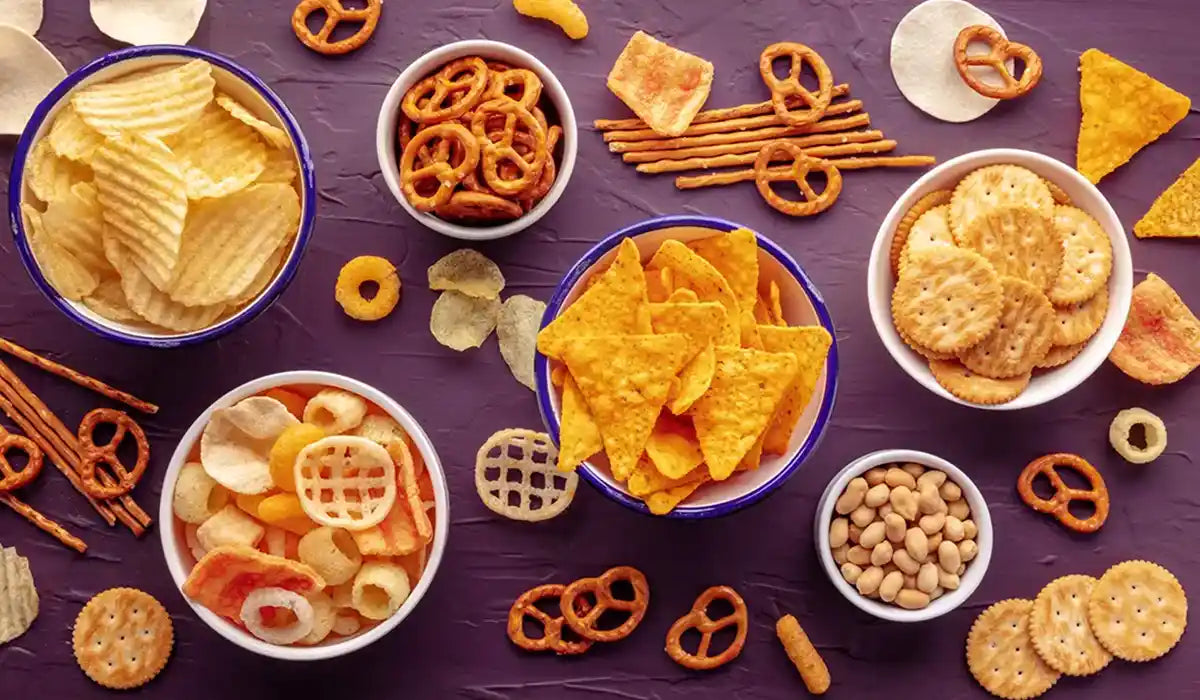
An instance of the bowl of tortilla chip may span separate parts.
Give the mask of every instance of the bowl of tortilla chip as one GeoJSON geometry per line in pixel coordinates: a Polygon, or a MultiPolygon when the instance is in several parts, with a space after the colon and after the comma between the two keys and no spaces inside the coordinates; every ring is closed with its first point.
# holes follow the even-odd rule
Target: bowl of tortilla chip
{"type": "Polygon", "coordinates": [[[566,274],[549,301],[538,338],[535,374],[540,414],[559,449],[558,468],[575,470],[609,498],[640,512],[677,518],[707,518],[728,514],[757,502],[783,484],[815,450],[829,422],[837,386],[838,363],[831,316],[818,290],[793,258],[768,238],[728,221],[704,216],[669,216],[647,220],[613,233],[594,246],[566,274]]]}

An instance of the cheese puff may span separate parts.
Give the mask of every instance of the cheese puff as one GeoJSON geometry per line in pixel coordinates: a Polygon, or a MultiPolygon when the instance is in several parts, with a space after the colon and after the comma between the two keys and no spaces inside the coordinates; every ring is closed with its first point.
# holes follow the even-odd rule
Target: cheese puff
{"type": "Polygon", "coordinates": [[[186,523],[201,524],[222,509],[229,500],[229,492],[208,475],[201,464],[197,462],[188,462],[182,468],[177,479],[173,499],[173,510],[176,516],[186,523]]]}
{"type": "Polygon", "coordinates": [[[316,426],[329,435],[341,434],[358,427],[364,419],[367,409],[367,401],[352,393],[338,389],[322,389],[305,406],[303,421],[316,426]]]}
{"type": "Polygon", "coordinates": [[[307,599],[314,611],[312,631],[295,643],[302,645],[315,645],[325,640],[332,630],[337,616],[337,612],[329,595],[323,592],[308,594],[307,599]]]}
{"type": "Polygon", "coordinates": [[[355,576],[352,591],[352,607],[365,618],[378,621],[386,619],[399,609],[411,592],[408,576],[404,568],[393,562],[385,560],[365,561],[355,576]]]}
{"type": "Polygon", "coordinates": [[[298,497],[292,493],[279,493],[266,498],[258,505],[258,517],[266,523],[278,525],[283,521],[299,518],[306,518],[298,497]]]}
{"type": "Polygon", "coordinates": [[[196,533],[197,540],[206,551],[224,545],[240,545],[254,548],[265,534],[265,528],[234,505],[229,504],[199,526],[196,533]]]}
{"type": "Polygon", "coordinates": [[[273,524],[297,536],[302,536],[310,532],[319,526],[306,516],[283,519],[273,524]]]}
{"type": "Polygon", "coordinates": [[[288,427],[281,433],[272,446],[269,455],[269,469],[272,480],[275,486],[285,491],[292,492],[296,490],[294,469],[297,456],[306,446],[325,437],[324,431],[317,426],[307,423],[301,423],[288,427]]]}
{"type": "Polygon", "coordinates": [[[362,556],[354,540],[346,530],[329,527],[319,527],[300,539],[298,548],[299,560],[311,567],[321,575],[328,585],[338,585],[350,580],[362,565],[362,556]]]}
{"type": "Polygon", "coordinates": [[[349,581],[340,585],[328,587],[328,591],[333,601],[335,608],[341,613],[347,610],[353,613],[352,605],[353,585],[353,581],[349,581]]]}
{"type": "Polygon", "coordinates": [[[250,516],[258,518],[258,508],[262,501],[278,492],[276,491],[270,491],[260,494],[234,494],[234,501],[237,507],[250,516]]]}

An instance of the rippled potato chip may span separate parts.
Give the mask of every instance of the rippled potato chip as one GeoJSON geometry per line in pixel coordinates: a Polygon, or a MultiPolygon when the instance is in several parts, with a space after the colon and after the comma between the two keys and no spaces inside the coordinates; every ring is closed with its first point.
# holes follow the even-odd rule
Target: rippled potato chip
{"type": "Polygon", "coordinates": [[[428,270],[429,288],[435,290],[452,290],[467,296],[485,299],[497,299],[506,284],[503,275],[495,263],[474,249],[465,248],[454,251],[435,262],[428,270]]]}
{"type": "Polygon", "coordinates": [[[264,167],[256,182],[262,184],[272,183],[291,184],[296,178],[298,173],[295,155],[290,149],[286,150],[271,148],[267,148],[264,167]]]}
{"type": "Polygon", "coordinates": [[[177,133],[197,118],[207,105],[213,100],[215,83],[210,65],[204,60],[196,59],[184,64],[136,72],[118,79],[90,85],[76,92],[71,99],[71,105],[82,120],[92,128],[107,135],[123,132],[138,132],[147,136],[162,137],[177,133]]]}
{"type": "Polygon", "coordinates": [[[261,294],[275,277],[283,261],[291,249],[290,243],[282,246],[274,251],[267,259],[253,280],[240,295],[230,302],[231,306],[239,307],[247,304],[261,294]]]}
{"type": "Polygon", "coordinates": [[[72,107],[68,105],[58,113],[46,138],[50,146],[57,155],[79,162],[87,162],[104,140],[104,136],[84,123],[72,107]]]}
{"type": "Polygon", "coordinates": [[[146,321],[174,332],[190,332],[209,326],[224,314],[227,308],[224,304],[208,306],[187,306],[173,301],[168,295],[157,288],[133,260],[128,250],[120,243],[108,239],[105,243],[106,256],[120,274],[122,290],[131,309],[146,321]]]}
{"type": "Polygon", "coordinates": [[[66,198],[74,184],[92,179],[91,168],[60,156],[53,151],[48,140],[42,139],[34,146],[26,160],[24,179],[37,199],[47,203],[66,198]]]}
{"type": "Polygon", "coordinates": [[[536,339],[541,320],[546,310],[545,303],[524,295],[514,295],[505,300],[500,310],[496,328],[496,333],[501,354],[513,375],[519,382],[534,391],[534,361],[536,353],[536,339]]]}
{"type": "Polygon", "coordinates": [[[165,140],[182,165],[189,199],[224,197],[243,189],[256,180],[264,170],[267,158],[267,150],[256,131],[215,104],[209,104],[198,117],[178,133],[165,140]]]}
{"type": "Polygon", "coordinates": [[[235,118],[253,129],[260,135],[272,146],[276,149],[290,150],[291,144],[289,137],[284,130],[259,119],[246,108],[228,95],[218,93],[215,98],[215,103],[235,118]]]}
{"type": "Polygon", "coordinates": [[[113,270],[103,253],[101,238],[103,224],[95,187],[86,181],[74,184],[68,195],[49,204],[42,216],[42,228],[49,239],[69,252],[87,268],[100,276],[113,274],[113,270]]]}
{"type": "Polygon", "coordinates": [[[38,265],[49,284],[61,295],[68,300],[78,301],[95,290],[99,283],[99,278],[73,255],[48,237],[44,231],[41,214],[28,205],[23,205],[23,211],[26,217],[27,227],[27,241],[38,265]]]}
{"type": "Polygon", "coordinates": [[[470,296],[451,290],[442,293],[433,306],[430,319],[430,330],[436,340],[441,344],[454,350],[461,351],[481,346],[495,328],[502,305],[498,298],[489,299],[470,296]]]}
{"type": "Polygon", "coordinates": [[[101,316],[110,320],[121,322],[136,322],[142,320],[140,316],[130,308],[121,284],[120,279],[114,276],[101,279],[97,287],[88,295],[81,300],[86,307],[101,316]]]}

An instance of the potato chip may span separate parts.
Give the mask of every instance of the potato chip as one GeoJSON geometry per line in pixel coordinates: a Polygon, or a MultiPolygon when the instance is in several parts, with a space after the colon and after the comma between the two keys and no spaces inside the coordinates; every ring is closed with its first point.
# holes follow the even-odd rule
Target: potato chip
{"type": "Polygon", "coordinates": [[[552,359],[561,359],[564,345],[570,338],[625,334],[646,334],[651,332],[649,312],[646,306],[647,289],[637,245],[625,238],[620,244],[614,261],[582,295],[567,307],[549,324],[538,333],[538,351],[552,359]]]}
{"type": "Polygon", "coordinates": [[[68,75],[62,65],[46,47],[30,34],[14,26],[0,25],[0,135],[20,135],[35,109],[44,97],[68,75]]]}
{"type": "Polygon", "coordinates": [[[48,204],[46,211],[42,215],[42,230],[50,240],[70,253],[82,264],[97,275],[110,275],[115,272],[103,253],[102,240],[103,224],[95,187],[86,182],[79,182],[72,186],[67,195],[48,204]]]}
{"type": "Polygon", "coordinates": [[[688,247],[710,263],[727,281],[741,308],[752,309],[757,299],[757,290],[759,273],[758,262],[758,245],[756,235],[746,228],[739,228],[727,233],[691,242],[688,247]]]}
{"type": "Polygon", "coordinates": [[[1125,163],[1141,149],[1168,131],[1188,114],[1191,103],[1189,98],[1136,69],[1096,49],[1089,49],[1080,56],[1080,98],[1082,117],[1077,146],[1077,169],[1094,184],[1106,175],[1125,163]]]}
{"type": "Polygon", "coordinates": [[[88,295],[81,300],[86,307],[101,316],[109,320],[128,323],[142,320],[140,316],[130,308],[122,287],[120,279],[116,277],[102,278],[97,287],[88,295]]]}
{"type": "MultiPolygon", "coordinates": [[[[646,455],[654,469],[667,479],[682,479],[697,468],[703,461],[703,456],[699,448],[694,427],[691,421],[675,417],[668,412],[661,412],[646,445],[646,455]]],[[[649,491],[662,490],[668,487],[656,487],[649,491]]],[[[630,488],[634,487],[631,479],[630,488]]],[[[640,496],[644,494],[633,493],[640,496]]]]}
{"type": "Polygon", "coordinates": [[[51,286],[61,295],[68,300],[77,301],[92,293],[99,284],[99,277],[72,254],[52,240],[44,231],[43,216],[28,205],[21,205],[29,223],[26,240],[41,271],[51,286]]]}
{"type": "Polygon", "coordinates": [[[224,197],[245,188],[257,179],[265,167],[267,149],[258,136],[257,132],[214,103],[209,103],[198,117],[177,133],[164,140],[181,163],[189,199],[224,197]]]}
{"type": "Polygon", "coordinates": [[[256,185],[222,198],[192,202],[183,235],[176,267],[168,291],[172,299],[181,303],[200,306],[225,303],[237,298],[250,286],[273,254],[296,234],[300,215],[299,197],[292,187],[279,184],[256,185]]]}
{"type": "Polygon", "coordinates": [[[1134,233],[1138,238],[1161,237],[1200,237],[1200,159],[1197,159],[1168,189],[1158,196],[1148,211],[1134,226],[1134,233]]]}
{"type": "Polygon", "coordinates": [[[485,299],[498,299],[505,285],[505,280],[498,266],[484,255],[473,249],[463,248],[446,255],[429,267],[428,272],[429,288],[433,290],[453,290],[467,296],[485,299]]]}
{"type": "Polygon", "coordinates": [[[783,399],[766,431],[762,449],[769,454],[784,455],[788,450],[793,431],[810,400],[825,366],[829,350],[832,344],[832,335],[822,326],[784,327],[760,326],[759,331],[765,351],[776,353],[790,353],[796,358],[797,371],[794,379],[787,389],[783,399]]]}
{"type": "Polygon", "coordinates": [[[524,295],[514,295],[505,300],[500,310],[496,327],[496,333],[501,355],[514,377],[522,384],[531,390],[535,390],[534,365],[538,329],[546,309],[545,303],[524,295]]]}
{"type": "Polygon", "coordinates": [[[290,240],[270,254],[256,276],[240,295],[229,302],[231,307],[240,307],[247,304],[259,296],[270,284],[275,278],[285,257],[291,252],[290,240]]]}
{"type": "Polygon", "coordinates": [[[288,427],[300,423],[280,401],[266,397],[256,396],[241,400],[232,406],[215,410],[202,433],[200,451],[201,462],[208,475],[230,491],[242,494],[261,494],[271,489],[273,485],[269,468],[269,453],[277,438],[288,427]]]}
{"type": "Polygon", "coordinates": [[[567,339],[564,345],[563,358],[600,431],[614,478],[623,481],[629,477],[642,453],[669,392],[672,380],[688,359],[688,342],[683,334],[605,336],[567,339]]]}
{"type": "Polygon", "coordinates": [[[66,198],[70,194],[72,186],[77,183],[90,181],[93,176],[89,167],[62,157],[56,154],[46,139],[40,139],[27,156],[24,174],[24,181],[38,200],[48,203],[66,198]]]}
{"type": "Polygon", "coordinates": [[[325,583],[310,567],[299,562],[267,554],[248,547],[224,546],[210,551],[193,567],[182,587],[184,594],[218,615],[237,620],[243,602],[252,590],[264,587],[279,587],[304,595],[324,589],[325,583]]]}
{"type": "Polygon", "coordinates": [[[120,273],[120,283],[125,299],[132,310],[143,319],[155,325],[177,332],[191,332],[211,326],[226,312],[227,306],[223,304],[204,306],[187,306],[174,301],[165,293],[160,291],[143,272],[124,245],[108,238],[105,242],[106,257],[120,273]]]}
{"type": "Polygon", "coordinates": [[[88,163],[95,151],[104,141],[104,136],[84,123],[72,107],[68,104],[58,112],[46,138],[52,150],[59,156],[83,163],[88,163]]]}
{"type": "Polygon", "coordinates": [[[626,485],[630,494],[643,499],[653,493],[670,489],[692,483],[698,483],[708,480],[708,475],[703,471],[694,469],[680,478],[669,478],[660,473],[648,458],[642,458],[630,476],[626,485]]]}
{"type": "Polygon", "coordinates": [[[39,598],[27,557],[20,556],[15,548],[0,546],[0,646],[21,636],[29,629],[39,612],[39,598]]]}
{"type": "Polygon", "coordinates": [[[98,29],[106,35],[118,41],[134,45],[167,44],[187,44],[193,36],[206,7],[207,0],[90,0],[90,14],[98,29]]]}
{"type": "Polygon", "coordinates": [[[699,57],[675,48],[639,30],[630,39],[618,57],[607,78],[607,87],[646,122],[650,129],[663,136],[678,136],[684,132],[708,97],[714,74],[713,64],[699,57]]]}
{"type": "Polygon", "coordinates": [[[557,466],[560,471],[572,471],[581,463],[601,450],[603,443],[600,431],[575,381],[569,374],[565,374],[562,392],[561,407],[561,423],[559,441],[559,449],[557,466]]]}
{"type": "Polygon", "coordinates": [[[715,365],[712,353],[714,335],[723,327],[726,311],[720,304],[712,302],[700,303],[666,303],[649,305],[652,324],[655,333],[682,333],[687,339],[689,358],[679,376],[679,383],[668,398],[672,413],[680,414],[687,410],[708,388],[715,365]]]}
{"type": "Polygon", "coordinates": [[[430,324],[431,333],[440,344],[460,352],[472,348],[478,348],[490,336],[496,325],[502,304],[497,297],[489,299],[469,296],[452,290],[443,292],[435,302],[431,311],[430,324]]]}
{"type": "Polygon", "coordinates": [[[748,349],[717,347],[717,366],[710,388],[691,409],[700,446],[712,478],[719,481],[729,477],[764,431],[797,374],[797,361],[791,353],[774,353],[748,349]]]}
{"type": "Polygon", "coordinates": [[[287,150],[268,148],[266,152],[266,158],[263,169],[255,182],[261,184],[269,184],[274,183],[291,185],[296,178],[298,173],[296,156],[290,148],[287,150]]]}
{"type": "Polygon", "coordinates": [[[149,136],[161,138],[178,132],[195,120],[213,99],[215,83],[210,64],[200,58],[182,64],[136,72],[115,80],[92,84],[73,93],[71,104],[82,120],[94,129],[109,136],[123,132],[136,132],[149,136]]]}
{"type": "Polygon", "coordinates": [[[157,289],[167,289],[180,254],[181,239],[188,210],[186,189],[179,161],[162,142],[155,138],[133,133],[122,133],[109,138],[96,150],[92,161],[98,200],[106,227],[104,236],[119,241],[131,253],[133,261],[157,289]]]}
{"type": "Polygon", "coordinates": [[[668,268],[672,269],[676,285],[693,290],[701,301],[716,301],[725,307],[727,315],[716,341],[718,345],[739,347],[741,314],[740,305],[729,283],[714,266],[677,240],[667,240],[660,247],[647,266],[650,270],[668,268]]]}
{"type": "Polygon", "coordinates": [[[1200,364],[1200,322],[1170,285],[1154,273],[1150,273],[1145,280],[1134,287],[1130,311],[1123,330],[1108,358],[1123,372],[1142,383],[1154,385],[1174,383],[1184,378],[1200,364]]]}
{"type": "Polygon", "coordinates": [[[231,97],[218,92],[215,97],[216,104],[235,118],[255,130],[265,141],[276,149],[290,151],[292,146],[288,134],[282,129],[272,125],[258,118],[246,108],[231,97]]]}

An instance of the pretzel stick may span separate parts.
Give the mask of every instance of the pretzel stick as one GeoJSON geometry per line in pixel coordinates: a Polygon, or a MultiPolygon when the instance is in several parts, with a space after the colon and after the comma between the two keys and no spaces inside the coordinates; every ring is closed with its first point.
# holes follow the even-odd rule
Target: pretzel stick
{"type": "Polygon", "coordinates": [[[41,356],[4,338],[0,338],[0,350],[8,353],[43,370],[67,379],[77,384],[141,411],[150,414],[158,413],[159,407],[110,386],[101,381],[41,356]]]}
{"type": "MultiPolygon", "coordinates": [[[[744,117],[774,113],[773,103],[769,101],[748,104],[727,108],[720,108],[700,111],[691,121],[691,125],[695,125],[744,117]]],[[[593,124],[596,129],[603,130],[637,130],[649,128],[647,124],[639,118],[627,118],[625,119],[596,119],[593,124]]],[[[849,93],[849,84],[839,84],[834,86],[832,94],[834,98],[845,96],[849,93]]],[[[787,99],[788,108],[805,106],[798,96],[794,96],[787,99]]]]}
{"type": "MultiPolygon", "coordinates": [[[[855,157],[826,159],[840,170],[852,170],[876,167],[923,167],[937,163],[933,156],[916,155],[914,156],[888,156],[859,158],[855,157]]],[[[677,177],[675,182],[677,189],[693,189],[702,187],[726,185],[755,180],[755,171],[750,169],[719,173],[677,177]]],[[[791,167],[769,168],[770,174],[785,175],[791,172],[791,167]]]]}
{"type": "Polygon", "coordinates": [[[609,146],[610,151],[621,153],[652,150],[677,149],[690,147],[726,144],[794,136],[844,131],[868,126],[870,122],[870,114],[865,113],[837,119],[827,120],[797,127],[787,126],[778,126],[759,129],[727,133],[719,133],[669,139],[611,142],[609,146]]]}
{"type": "Polygon", "coordinates": [[[63,544],[82,554],[87,551],[87,544],[83,541],[69,532],[59,524],[45,516],[31,506],[9,493],[0,493],[0,502],[7,506],[25,518],[34,525],[45,532],[53,536],[63,544]]]}
{"type": "Polygon", "coordinates": [[[727,144],[722,144],[675,149],[625,152],[622,156],[623,161],[629,163],[646,163],[661,160],[677,160],[696,157],[707,157],[740,153],[758,152],[764,145],[781,140],[793,143],[803,148],[812,146],[870,142],[884,138],[883,133],[877,130],[867,130],[827,134],[819,134],[781,139],[765,139],[727,144]]]}
{"type": "MultiPolygon", "coordinates": [[[[708,158],[692,158],[680,160],[663,160],[636,165],[637,172],[648,173],[659,173],[708,169],[741,165],[753,164],[758,156],[758,152],[751,153],[722,155],[708,158]]],[[[893,140],[880,140],[872,142],[810,147],[803,150],[805,154],[817,158],[887,152],[895,149],[897,142],[893,140]]],[[[772,162],[793,161],[793,156],[785,151],[780,151],[771,158],[772,162]]]]}
{"type": "MultiPolygon", "coordinates": [[[[743,130],[771,126],[788,125],[777,114],[732,119],[689,126],[680,136],[693,136],[743,130]]],[[[651,140],[661,139],[662,135],[648,129],[637,129],[635,130],[620,130],[605,132],[602,137],[605,142],[651,140]]],[[[848,114],[861,110],[863,106],[862,100],[850,100],[843,103],[831,104],[821,119],[825,121],[829,117],[848,114]]],[[[811,128],[817,122],[796,128],[811,128]]]]}

